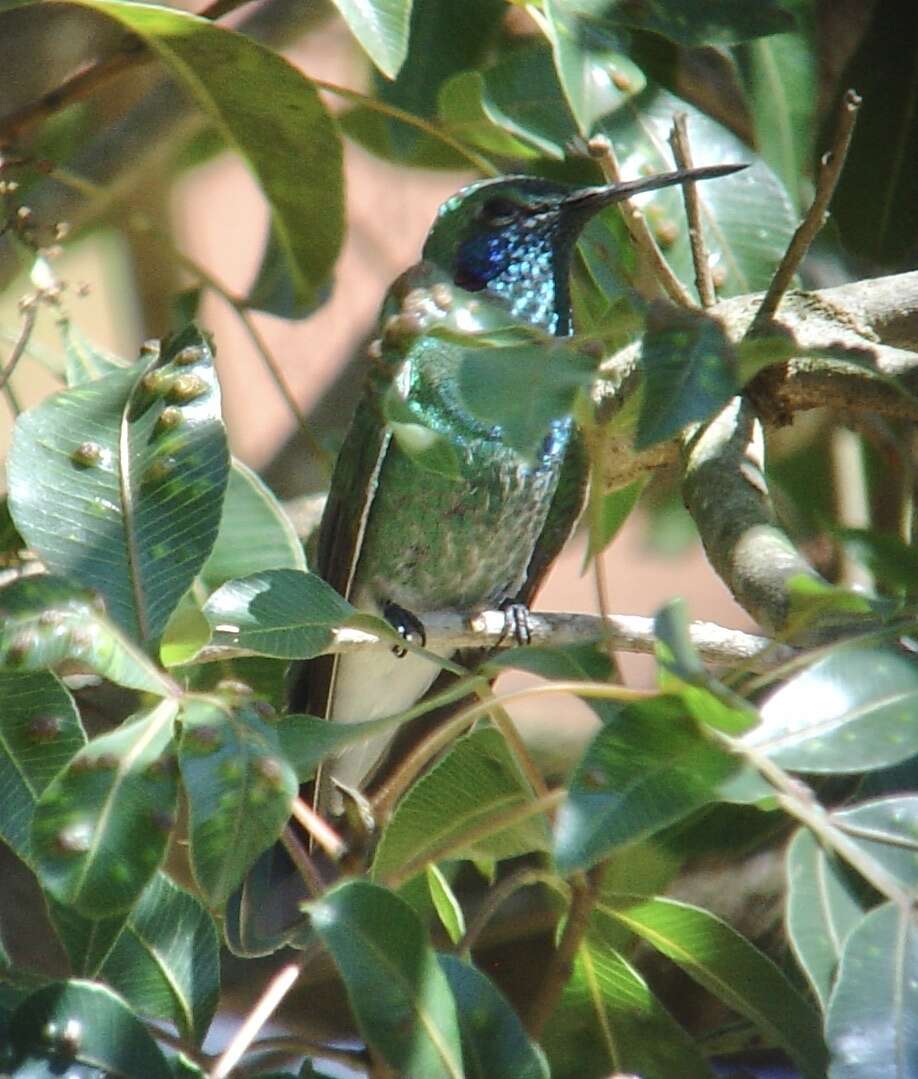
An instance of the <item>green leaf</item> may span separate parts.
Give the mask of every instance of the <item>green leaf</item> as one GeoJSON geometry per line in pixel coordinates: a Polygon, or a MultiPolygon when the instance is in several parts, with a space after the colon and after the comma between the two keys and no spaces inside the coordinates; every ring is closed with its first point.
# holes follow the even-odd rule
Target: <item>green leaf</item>
{"type": "Polygon", "coordinates": [[[105,986],[79,980],[49,984],[26,998],[15,1011],[10,1022],[11,1047],[22,1057],[31,1054],[45,1058],[50,1053],[59,1059],[60,1053],[74,1062],[98,1067],[107,1073],[122,1076],[142,1076],[146,1079],[174,1079],[171,1068],[147,1029],[119,996],[105,986]]]}
{"type": "Polygon", "coordinates": [[[829,1004],[826,1021],[826,1035],[831,1056],[830,1079],[907,1079],[918,1072],[918,1029],[914,1020],[918,1012],[918,934],[912,912],[897,909],[893,904],[885,904],[868,913],[846,939],[836,982],[829,1004]]]}
{"type": "Polygon", "coordinates": [[[164,873],[157,873],[144,891],[101,969],[101,978],[113,987],[141,1014],[173,1022],[184,1037],[190,1037],[200,1044],[212,1020],[219,999],[219,942],[214,921],[198,899],[176,885],[164,873]]]}
{"type": "Polygon", "coordinates": [[[129,915],[128,910],[108,918],[87,918],[72,907],[59,902],[52,896],[46,895],[49,918],[70,962],[70,970],[76,977],[97,978],[102,965],[125,925],[129,915]]]}
{"type": "Polygon", "coordinates": [[[437,960],[455,999],[460,1031],[465,1079],[493,1079],[498,1076],[520,1079],[549,1079],[548,1065],[541,1050],[528,1036],[519,1018],[504,997],[487,976],[472,965],[454,956],[439,954],[437,960]]]}
{"type": "Polygon", "coordinates": [[[330,756],[350,746],[359,744],[375,735],[386,733],[402,723],[400,715],[356,723],[336,723],[308,715],[289,714],[275,727],[281,751],[294,770],[300,783],[308,782],[314,775],[318,765],[330,756]]]}
{"type": "Polygon", "coordinates": [[[258,855],[277,840],[288,818],[298,787],[295,773],[281,753],[275,729],[264,722],[252,707],[215,698],[185,701],[181,715],[182,735],[179,744],[179,763],[190,814],[190,859],[196,881],[211,906],[221,906],[240,883],[258,855]]]}
{"type": "Polygon", "coordinates": [[[781,178],[787,190],[794,195],[797,209],[804,210],[802,178],[810,174],[812,168],[818,95],[818,53],[811,34],[800,32],[774,35],[749,42],[738,50],[747,103],[753,119],[756,146],[764,159],[781,178]]]}
{"type": "Polygon", "coordinates": [[[541,817],[530,817],[505,829],[498,826],[504,816],[532,801],[532,796],[498,731],[484,728],[458,740],[442,760],[416,782],[399,803],[383,832],[373,864],[373,878],[379,882],[403,873],[410,863],[416,873],[422,872],[426,861],[438,861],[445,857],[489,855],[500,860],[547,847],[546,825],[541,817]],[[484,836],[474,834],[482,829],[489,832],[484,836]]]}
{"type": "Polygon", "coordinates": [[[754,4],[738,4],[731,0],[652,0],[648,3],[635,3],[631,0],[554,0],[555,6],[582,20],[587,31],[596,32],[606,26],[631,28],[660,34],[682,45],[722,45],[792,30],[795,20],[781,0],[767,0],[754,4]]]}
{"type": "Polygon", "coordinates": [[[621,951],[631,938],[607,911],[593,910],[585,937],[575,956],[573,972],[544,1036],[554,1079],[579,1079],[583,1077],[635,1072],[645,1079],[669,1079],[677,1075],[682,1079],[710,1079],[711,1071],[689,1035],[677,1024],[621,951]]]}
{"type": "Polygon", "coordinates": [[[504,131],[491,120],[483,105],[485,82],[481,72],[472,70],[460,72],[443,83],[438,93],[438,113],[442,124],[451,135],[488,152],[519,160],[536,156],[535,151],[504,131]]]}
{"type": "Polygon", "coordinates": [[[144,40],[231,147],[239,152],[253,172],[269,204],[276,241],[285,254],[298,302],[313,307],[336,261],[343,232],[343,194],[341,146],[337,130],[312,83],[279,54],[247,37],[195,15],[158,6],[114,0],[79,0],[125,26],[144,40]]]}
{"type": "Polygon", "coordinates": [[[552,47],[556,69],[568,103],[575,118],[581,135],[588,139],[596,121],[617,108],[629,97],[641,91],[646,82],[643,72],[624,54],[624,36],[581,19],[566,0],[547,0],[544,11],[546,32],[552,47]]]}
{"type": "Polygon", "coordinates": [[[66,361],[65,379],[68,386],[74,388],[95,380],[116,371],[122,371],[128,366],[126,361],[91,342],[68,317],[58,322],[58,327],[64,346],[66,361]]]}
{"type": "Polygon", "coordinates": [[[764,752],[780,766],[812,773],[862,772],[900,762],[918,753],[918,665],[911,656],[878,645],[838,647],[775,691],[761,708],[762,724],[743,738],[745,743],[764,752]]]}
{"type": "Polygon", "coordinates": [[[837,534],[849,554],[863,561],[876,579],[889,587],[902,589],[911,594],[918,592],[918,551],[906,544],[896,535],[858,529],[838,529],[837,534]]]}
{"type": "Polygon", "coordinates": [[[313,574],[284,569],[257,573],[241,580],[230,581],[217,590],[205,604],[204,614],[213,629],[212,643],[264,655],[290,659],[310,658],[323,652],[334,640],[334,631],[356,613],[354,608],[320,578],[313,574]]]}
{"type": "Polygon", "coordinates": [[[59,901],[88,917],[105,918],[130,908],[162,861],[177,809],[177,786],[170,748],[177,703],[165,700],[147,713],[138,715],[115,730],[92,739],[43,792],[36,807],[32,836],[35,869],[44,888],[59,901]]]}
{"type": "Polygon", "coordinates": [[[459,455],[453,442],[443,433],[423,423],[393,385],[386,393],[382,401],[383,414],[399,448],[422,468],[451,480],[458,479],[461,473],[459,455]]]}
{"type": "Polygon", "coordinates": [[[673,437],[691,423],[708,420],[738,392],[733,349],[722,323],[703,312],[683,309],[662,301],[656,301],[649,309],[646,329],[641,343],[642,401],[635,439],[635,449],[642,450],[673,437]]]}
{"type": "Polygon", "coordinates": [[[52,571],[101,591],[112,619],[140,641],[147,643],[157,640],[173,610],[209,553],[217,533],[228,468],[226,438],[220,414],[220,397],[209,344],[197,328],[191,327],[166,340],[159,357],[52,396],[18,418],[9,460],[10,509],[21,533],[52,571]]]}
{"type": "Polygon", "coordinates": [[[862,803],[833,813],[832,818],[867,855],[878,863],[904,887],[918,898],[918,795],[903,795],[896,797],[888,797],[862,803]]]}
{"type": "MultiPolygon", "coordinates": [[[[391,106],[428,121],[435,120],[439,88],[453,75],[476,67],[486,54],[499,29],[505,6],[503,0],[465,0],[460,4],[444,4],[436,0],[413,0],[407,55],[395,81],[387,81],[374,73],[373,93],[383,107],[391,106]]],[[[361,106],[342,117],[342,129],[373,152],[403,163],[436,167],[467,167],[468,161],[453,148],[424,132],[361,106]]]]}
{"type": "Polygon", "coordinates": [[[741,771],[741,763],[702,735],[686,714],[680,702],[660,697],[629,705],[607,720],[592,742],[570,780],[568,797],[559,810],[556,824],[554,854],[559,870],[565,874],[591,866],[616,847],[638,840],[684,818],[711,801],[730,800],[729,787],[741,771]]]}
{"type": "Polygon", "coordinates": [[[604,493],[598,483],[591,484],[590,498],[587,514],[589,529],[588,547],[585,556],[585,563],[598,556],[610,545],[635,507],[646,484],[646,478],[642,477],[622,488],[604,493]]]}
{"type": "Polygon", "coordinates": [[[706,911],[671,900],[618,897],[613,903],[607,899],[599,908],[642,938],[652,947],[672,960],[694,980],[738,1013],[750,1020],[768,1041],[783,1046],[808,1079],[821,1079],[825,1074],[825,1049],[820,1033],[819,1018],[810,1005],[772,961],[726,924],[706,911]]]}
{"type": "Polygon", "coordinates": [[[36,801],[54,777],[87,741],[75,704],[69,693],[53,674],[45,672],[19,674],[0,674],[0,835],[6,844],[28,864],[31,854],[31,828],[36,801]]]}
{"type": "Polygon", "coordinates": [[[471,412],[486,423],[499,425],[508,444],[527,457],[535,456],[549,428],[571,412],[578,390],[592,383],[598,358],[581,352],[562,341],[547,341],[517,346],[512,345],[492,350],[472,349],[466,351],[458,376],[459,393],[471,412]],[[521,385],[526,387],[526,393],[519,392],[521,385]]]}
{"type": "Polygon", "coordinates": [[[426,880],[431,901],[440,921],[454,945],[458,944],[465,932],[466,927],[463,911],[448,881],[437,865],[432,863],[426,867],[426,880]]]}
{"type": "Polygon", "coordinates": [[[463,1079],[464,1074],[456,1007],[449,985],[425,936],[420,920],[406,903],[387,890],[364,881],[352,881],[338,886],[307,908],[314,929],[330,953],[342,977],[361,1036],[398,1072],[427,1079],[463,1079]]]}
{"type": "Polygon", "coordinates": [[[98,594],[72,585],[61,578],[48,575],[22,577],[0,591],[0,669],[21,672],[50,668],[72,661],[121,685],[165,696],[176,690],[138,648],[121,633],[101,612],[102,605],[98,594]]]}
{"type": "Polygon", "coordinates": [[[364,0],[333,0],[340,13],[361,45],[382,73],[390,79],[395,79],[407,55],[412,0],[372,0],[368,3],[364,0]]]}
{"type": "Polygon", "coordinates": [[[822,1006],[826,1007],[845,939],[864,914],[865,906],[863,899],[856,891],[854,878],[837,859],[828,856],[808,830],[800,829],[788,848],[786,863],[788,886],[786,930],[795,955],[822,1006]]]}
{"type": "MultiPolygon", "coordinates": [[[[915,100],[918,93],[918,67],[914,64],[915,43],[918,38],[918,7],[897,0],[882,0],[873,7],[869,25],[837,86],[839,95],[848,87],[855,87],[862,98],[857,124],[830,210],[844,248],[854,257],[870,261],[880,273],[884,264],[895,270],[911,264],[911,256],[918,231],[918,200],[916,196],[914,163],[918,154],[918,126],[914,121],[915,100]]],[[[828,115],[837,115],[838,104],[833,103],[828,115]]]]}

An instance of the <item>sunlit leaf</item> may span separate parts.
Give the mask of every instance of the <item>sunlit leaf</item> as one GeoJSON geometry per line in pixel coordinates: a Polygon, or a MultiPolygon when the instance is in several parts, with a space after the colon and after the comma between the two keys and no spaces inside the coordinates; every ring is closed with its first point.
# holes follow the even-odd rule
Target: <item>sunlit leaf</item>
{"type": "Polygon", "coordinates": [[[407,53],[412,0],[344,0],[332,0],[354,35],[382,73],[391,79],[396,77],[407,53]]]}
{"type": "Polygon", "coordinates": [[[128,366],[125,360],[109,352],[90,341],[80,329],[69,319],[64,319],[57,324],[63,341],[66,360],[65,376],[68,387],[75,387],[104,376],[114,371],[122,370],[128,366]]]}
{"type": "Polygon", "coordinates": [[[444,874],[436,864],[431,863],[426,868],[426,880],[431,901],[442,925],[453,944],[458,944],[465,932],[465,921],[461,906],[444,874]]]}

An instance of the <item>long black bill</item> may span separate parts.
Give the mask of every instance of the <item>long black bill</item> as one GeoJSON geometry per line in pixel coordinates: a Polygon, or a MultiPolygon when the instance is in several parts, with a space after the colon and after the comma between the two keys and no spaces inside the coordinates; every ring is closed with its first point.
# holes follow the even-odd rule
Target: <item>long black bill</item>
{"type": "Polygon", "coordinates": [[[583,209],[595,212],[606,206],[641,193],[690,181],[696,181],[722,177],[747,168],[747,163],[704,166],[680,170],[601,186],[578,189],[563,200],[564,207],[571,209],[583,209]]]}

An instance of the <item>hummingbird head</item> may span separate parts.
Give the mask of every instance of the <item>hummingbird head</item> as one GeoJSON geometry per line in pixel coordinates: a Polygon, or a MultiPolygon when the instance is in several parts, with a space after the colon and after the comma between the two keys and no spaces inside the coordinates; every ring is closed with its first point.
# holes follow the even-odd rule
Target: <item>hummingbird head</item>
{"type": "Polygon", "coordinates": [[[673,172],[614,184],[582,188],[529,176],[515,176],[477,182],[460,190],[441,206],[424,246],[423,257],[447,271],[456,285],[470,292],[484,291],[506,304],[513,315],[562,336],[570,333],[569,273],[574,246],[584,226],[600,210],[631,195],[678,183],[685,179],[702,179],[732,173],[745,165],[725,165],[673,172]]]}

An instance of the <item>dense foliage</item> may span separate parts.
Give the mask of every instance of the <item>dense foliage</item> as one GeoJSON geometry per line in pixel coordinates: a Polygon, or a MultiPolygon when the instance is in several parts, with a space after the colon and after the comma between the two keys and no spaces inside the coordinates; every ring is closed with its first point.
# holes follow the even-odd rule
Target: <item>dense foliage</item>
{"type": "MultiPolygon", "coordinates": [[[[288,2],[265,0],[232,31],[215,5],[203,15],[120,0],[0,4],[0,278],[30,270],[1,385],[6,392],[39,356],[29,341],[37,317],[57,319],[61,346],[50,362],[63,386],[17,417],[6,466],[0,637],[0,836],[20,884],[0,887],[0,1071],[15,1075],[190,1076],[332,1074],[337,1063],[372,1076],[702,1078],[767,1059],[810,1079],[908,1079],[918,1074],[918,794],[918,666],[913,653],[918,566],[911,546],[917,332],[851,323],[826,299],[811,302],[839,324],[812,341],[802,323],[749,327],[755,308],[809,203],[849,85],[864,101],[828,229],[797,279],[809,288],[906,270],[918,249],[913,63],[918,14],[888,0],[842,12],[813,0],[539,0],[369,0],[305,15],[288,2]],[[284,712],[289,664],[339,645],[344,630],[392,636],[309,572],[303,541],[262,479],[229,454],[211,337],[191,320],[210,275],[174,298],[175,331],[129,360],[99,350],[76,326],[50,250],[65,231],[138,227],[118,204],[143,181],[136,169],[137,134],[173,178],[227,144],[247,162],[272,212],[262,266],[237,311],[306,318],[326,296],[344,230],[342,143],[348,138],[405,168],[467,168],[602,183],[609,139],[627,176],[673,168],[668,141],[674,114],[685,114],[694,162],[749,161],[746,172],[698,190],[717,306],[710,313],[694,301],[695,266],[679,188],[658,192],[641,209],[686,297],[664,299],[616,207],[588,226],[574,275],[578,335],[556,343],[485,309],[456,308],[410,330],[462,340],[469,348],[460,389],[468,406],[528,454],[560,407],[578,417],[591,453],[592,487],[585,522],[593,555],[606,548],[657,467],[684,496],[716,569],[774,640],[733,652],[705,646],[676,600],[654,620],[659,690],[640,694],[617,685],[603,632],[498,653],[434,703],[465,701],[442,728],[453,734],[390,775],[378,833],[348,819],[304,868],[312,897],[289,932],[257,934],[272,888],[251,869],[284,832],[300,785],[346,743],[401,726],[420,713],[346,727],[284,712]],[[569,776],[539,776],[484,677],[516,666],[591,704],[599,728],[569,776]],[[375,67],[367,94],[331,87],[348,106],[333,118],[315,83],[279,55],[280,42],[340,16],[375,67]],[[744,868],[761,857],[785,868],[783,927],[752,936],[678,889],[685,867],[719,862],[747,906],[758,900],[744,868]],[[760,430],[741,393],[774,428],[799,409],[831,405],[761,474],[760,430]],[[264,989],[268,1005],[222,1060],[200,1048],[219,1010],[251,1009],[264,989]],[[843,421],[862,435],[864,473],[845,471],[835,450],[843,421]],[[104,101],[106,80],[125,70],[145,73],[135,99],[104,101]],[[14,941],[6,931],[12,899],[27,895],[34,932],[14,941]],[[857,523],[837,509],[855,483],[872,515],[857,523]],[[281,1013],[287,1039],[261,1029],[297,980],[304,988],[281,1013]],[[773,512],[766,483],[776,492],[792,542],[773,512]]],[[[420,467],[449,473],[449,448],[418,439],[420,467]]],[[[918,288],[902,274],[903,305],[918,288]]]]}

